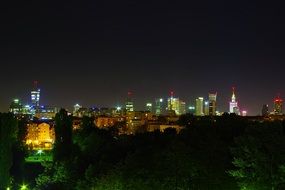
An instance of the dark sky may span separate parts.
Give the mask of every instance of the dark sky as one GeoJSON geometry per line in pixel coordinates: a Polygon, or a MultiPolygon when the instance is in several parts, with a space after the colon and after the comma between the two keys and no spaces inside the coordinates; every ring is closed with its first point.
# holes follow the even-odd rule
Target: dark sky
{"type": "Polygon", "coordinates": [[[133,1],[105,0],[103,1],[71,1],[64,3],[45,1],[30,1],[12,2],[6,5],[2,5],[1,17],[0,56],[1,67],[0,84],[0,111],[6,111],[12,99],[17,96],[22,99],[24,103],[29,101],[29,92],[32,87],[32,81],[38,80],[42,91],[42,104],[46,104],[69,107],[78,102],[86,106],[96,105],[101,106],[113,106],[124,102],[128,90],[132,90],[135,101],[135,107],[142,109],[146,101],[153,101],[155,97],[166,97],[172,89],[177,96],[189,103],[194,101],[197,96],[207,96],[208,92],[218,92],[218,100],[219,110],[224,111],[228,110],[228,102],[230,98],[232,86],[236,86],[238,98],[242,109],[247,109],[250,114],[256,114],[260,112],[263,103],[268,103],[272,108],[272,100],[279,92],[283,98],[285,94],[284,60],[285,26],[285,18],[284,7],[279,2],[269,1],[263,4],[259,1],[215,1],[211,0],[197,1],[133,1]]]}

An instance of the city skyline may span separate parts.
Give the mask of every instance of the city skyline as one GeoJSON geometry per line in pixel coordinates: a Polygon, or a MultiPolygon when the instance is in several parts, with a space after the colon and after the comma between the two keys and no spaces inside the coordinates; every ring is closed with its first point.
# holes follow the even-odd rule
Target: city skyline
{"type": "Polygon", "coordinates": [[[31,88],[31,81],[38,80],[42,89],[42,99],[45,104],[70,108],[74,104],[78,102],[83,105],[114,106],[119,103],[124,103],[127,91],[133,91],[138,108],[143,109],[145,102],[153,101],[158,97],[167,97],[168,91],[175,91],[176,96],[187,102],[194,104],[197,97],[208,97],[208,92],[218,92],[217,106],[219,110],[228,110],[228,103],[230,99],[230,87],[237,87],[239,106],[243,109],[247,109],[250,115],[260,114],[263,104],[269,104],[270,112],[273,108],[273,100],[278,94],[285,95],[284,58],[285,27],[283,23],[284,14],[281,4],[268,2],[264,3],[216,1],[193,2],[189,1],[172,3],[163,1],[148,2],[116,1],[111,1],[105,2],[60,2],[55,5],[51,2],[42,2],[32,3],[20,2],[16,4],[7,2],[5,9],[2,13],[4,20],[0,34],[0,61],[4,65],[0,77],[0,111],[6,111],[12,99],[17,97],[27,101],[30,93],[26,90],[31,88]]]}
{"type": "Polygon", "coordinates": [[[71,1],[6,1],[1,4],[0,57],[1,68],[0,81],[0,190],[45,190],[49,189],[68,190],[106,189],[129,190],[172,190],[176,189],[223,190],[268,189],[285,190],[285,112],[284,108],[285,92],[285,13],[282,1],[247,1],[211,0],[195,1],[135,0],[71,1]]]}
{"type": "MultiPolygon", "coordinates": [[[[213,98],[215,102],[214,105],[216,107],[213,109],[222,113],[225,112],[231,113],[235,112],[240,115],[244,110],[249,115],[262,115],[262,106],[265,104],[261,104],[260,110],[256,113],[252,113],[248,107],[242,104],[244,106],[240,106],[239,101],[240,101],[238,93],[235,86],[230,89],[232,89],[229,100],[228,102],[219,102],[219,93],[217,92],[214,93],[210,92],[205,96],[198,96],[191,100],[187,101],[179,96],[173,91],[170,91],[166,96],[166,94],[159,97],[152,98],[147,98],[148,101],[142,102],[133,95],[135,94],[131,91],[128,91],[125,96],[125,97],[115,103],[101,104],[99,100],[97,103],[87,104],[81,104],[85,100],[80,99],[74,103],[66,106],[63,106],[55,104],[49,104],[46,102],[52,102],[52,100],[45,101],[39,99],[43,97],[49,98],[41,93],[41,88],[38,87],[38,81],[33,81],[34,86],[29,91],[31,97],[21,97],[17,96],[11,99],[7,108],[7,109],[2,112],[9,110],[10,103],[14,100],[20,101],[23,105],[38,106],[50,105],[54,106],[58,108],[64,108],[69,110],[72,112],[74,105],[79,105],[86,108],[102,108],[106,107],[111,108],[118,108],[116,107],[124,108],[130,111],[143,111],[147,110],[146,105],[149,104],[154,105],[153,112],[155,112],[155,106],[157,100],[161,99],[166,102],[165,108],[164,112],[168,110],[175,110],[180,108],[175,108],[169,107],[169,101],[173,100],[174,101],[178,100],[184,102],[186,110],[186,112],[191,112],[190,107],[197,106],[197,100],[202,98],[202,105],[203,105],[201,114],[197,115],[207,115],[210,113],[204,114],[205,109],[209,109],[209,104],[213,98]],[[225,105],[223,110],[221,105],[225,105]],[[237,112],[233,110],[237,107],[237,112]],[[131,108],[127,108],[130,104],[131,108]]],[[[278,98],[281,102],[282,100],[279,93],[277,96],[275,96],[271,103],[266,103],[269,107],[269,112],[275,112],[275,103],[278,98]]],[[[282,107],[281,112],[282,114],[282,107]]]]}

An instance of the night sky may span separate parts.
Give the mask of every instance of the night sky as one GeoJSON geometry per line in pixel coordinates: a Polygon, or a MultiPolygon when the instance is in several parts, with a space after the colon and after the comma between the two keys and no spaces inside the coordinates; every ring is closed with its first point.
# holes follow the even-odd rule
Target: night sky
{"type": "Polygon", "coordinates": [[[273,99],[278,93],[285,99],[284,55],[285,45],[285,18],[284,7],[279,2],[267,1],[267,3],[242,1],[215,1],[211,0],[197,1],[133,1],[106,0],[102,1],[85,2],[76,1],[64,3],[45,1],[24,1],[3,5],[1,13],[0,50],[1,73],[0,78],[0,111],[6,111],[12,99],[16,97],[21,98],[24,104],[29,101],[29,92],[33,86],[33,80],[38,80],[42,91],[41,104],[60,106],[70,108],[75,102],[87,107],[92,106],[110,106],[123,105],[128,91],[132,91],[135,102],[135,108],[142,109],[147,101],[152,101],[157,97],[167,97],[171,90],[188,104],[193,103],[197,96],[207,96],[208,92],[218,92],[218,110],[227,111],[231,93],[231,87],[235,86],[237,90],[237,96],[241,109],[247,109],[253,116],[261,111],[262,104],[268,103],[272,109],[273,99]]]}

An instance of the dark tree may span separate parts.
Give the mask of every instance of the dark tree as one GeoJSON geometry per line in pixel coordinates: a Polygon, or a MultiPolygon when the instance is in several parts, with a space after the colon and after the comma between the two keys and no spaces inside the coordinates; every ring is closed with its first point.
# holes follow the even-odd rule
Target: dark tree
{"type": "Polygon", "coordinates": [[[16,142],[13,147],[13,165],[11,169],[11,173],[13,176],[16,183],[21,183],[24,179],[25,175],[24,172],[25,158],[27,155],[27,147],[25,143],[27,134],[27,121],[24,119],[18,121],[18,132],[16,142]]]}
{"type": "Polygon", "coordinates": [[[241,188],[246,189],[259,189],[263,190],[269,189],[276,190],[280,190],[285,188],[285,171],[284,169],[285,163],[284,159],[285,155],[285,141],[284,136],[282,130],[282,125],[278,123],[271,122],[270,124],[265,123],[260,126],[259,127],[256,123],[254,127],[249,127],[246,134],[236,139],[236,145],[232,148],[233,160],[233,164],[236,168],[229,172],[238,182],[241,188]]]}
{"type": "Polygon", "coordinates": [[[10,170],[13,164],[13,154],[12,149],[17,137],[17,121],[11,113],[2,113],[4,114],[0,114],[0,189],[6,189],[10,184],[12,179],[11,178],[10,170]]]}
{"type": "Polygon", "coordinates": [[[55,119],[55,136],[54,155],[54,160],[55,162],[60,161],[65,161],[69,159],[71,155],[72,143],[72,120],[71,116],[68,116],[68,114],[66,110],[62,109],[56,114],[55,119]]]}
{"type": "Polygon", "coordinates": [[[94,132],[95,126],[94,119],[95,118],[91,117],[84,116],[82,119],[81,131],[85,134],[87,135],[91,133],[93,130],[94,132]]]}

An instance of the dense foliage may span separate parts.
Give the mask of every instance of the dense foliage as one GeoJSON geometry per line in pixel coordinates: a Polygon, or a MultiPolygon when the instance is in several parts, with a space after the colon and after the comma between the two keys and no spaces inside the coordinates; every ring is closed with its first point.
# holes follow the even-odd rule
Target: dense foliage
{"type": "Polygon", "coordinates": [[[131,190],[136,189],[140,190],[155,189],[171,190],[176,189],[191,189],[198,190],[211,189],[215,190],[242,189],[252,188],[257,189],[284,189],[283,183],[284,179],[285,144],[283,126],[282,122],[257,122],[233,115],[225,115],[221,117],[194,117],[190,115],[180,117],[179,124],[187,127],[178,134],[174,129],[168,129],[163,133],[157,131],[150,133],[140,133],[133,136],[125,135],[117,136],[114,129],[100,130],[94,126],[93,118],[83,118],[81,129],[74,132],[72,145],[73,149],[71,160],[56,163],[47,167],[45,172],[37,179],[39,189],[44,189],[40,184],[45,184],[46,189],[67,189],[114,190],[131,190]]]}
{"type": "Polygon", "coordinates": [[[21,120],[19,121],[10,113],[1,113],[0,116],[0,189],[5,189],[14,185],[12,184],[19,183],[23,180],[24,176],[24,159],[26,155],[26,149],[24,143],[24,139],[26,135],[26,126],[25,122],[21,120]]]}
{"type": "MultiPolygon", "coordinates": [[[[36,190],[49,190],[53,189],[70,190],[135,190],[161,189],[168,190],[193,190],[217,190],[262,189],[280,190],[285,189],[285,123],[281,121],[260,121],[232,115],[225,115],[221,117],[194,117],[190,115],[183,115],[177,123],[186,127],[178,135],[174,129],[166,129],[163,134],[159,131],[140,133],[133,135],[117,135],[116,127],[107,129],[98,129],[94,124],[94,118],[83,117],[81,129],[71,132],[71,117],[63,110],[56,116],[56,144],[53,151],[54,161],[49,163],[42,163],[44,170],[34,181],[35,185],[29,185],[36,190]]],[[[2,127],[5,122],[11,122],[10,127],[14,126],[12,117],[11,120],[1,120],[1,130],[9,130],[2,127]]],[[[5,161],[11,169],[15,163],[9,154],[10,159],[5,161]]],[[[12,132],[10,137],[16,145],[16,135],[12,132]]],[[[8,169],[0,168],[8,175],[13,177],[13,173],[7,173],[8,169]]],[[[16,133],[19,139],[23,132],[16,133]]],[[[15,152],[11,145],[9,151],[15,152]]],[[[34,184],[31,180],[28,184],[34,184]]]]}

